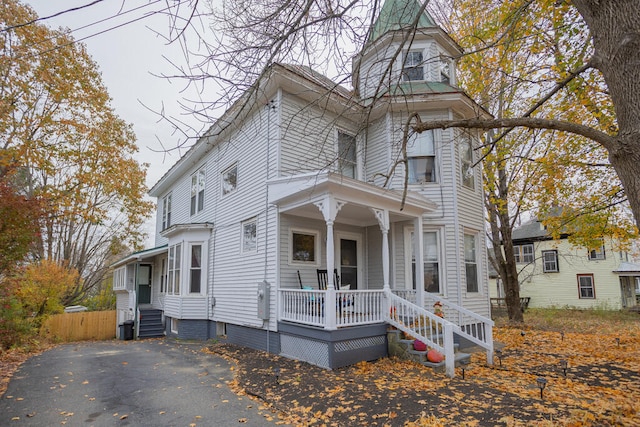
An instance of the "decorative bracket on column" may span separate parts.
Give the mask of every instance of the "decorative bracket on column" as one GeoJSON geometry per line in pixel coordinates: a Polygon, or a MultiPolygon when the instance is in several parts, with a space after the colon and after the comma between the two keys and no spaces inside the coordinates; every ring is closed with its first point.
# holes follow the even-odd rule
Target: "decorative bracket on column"
{"type": "Polygon", "coordinates": [[[381,230],[383,233],[387,233],[389,230],[389,218],[388,211],[386,210],[378,209],[374,208],[370,208],[378,222],[381,230]]]}
{"type": "Polygon", "coordinates": [[[322,213],[324,218],[327,223],[331,223],[333,224],[338,213],[341,209],[347,202],[341,201],[336,199],[331,196],[326,196],[325,198],[319,201],[314,203],[322,213]]]}

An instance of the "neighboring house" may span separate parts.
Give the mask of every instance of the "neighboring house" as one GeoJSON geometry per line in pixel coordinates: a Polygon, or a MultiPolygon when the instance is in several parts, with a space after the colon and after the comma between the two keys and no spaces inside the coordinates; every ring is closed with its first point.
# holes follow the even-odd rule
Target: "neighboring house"
{"type": "MultiPolygon", "coordinates": [[[[614,243],[609,239],[604,239],[600,247],[592,249],[577,247],[569,243],[567,234],[556,240],[552,239],[541,222],[533,220],[513,230],[514,253],[519,267],[520,297],[530,297],[529,307],[582,308],[617,309],[635,306],[637,290],[640,286],[640,265],[631,263],[627,253],[614,248],[614,243]]],[[[495,278],[491,283],[491,297],[504,297],[504,291],[499,279],[495,278]]]]}
{"type": "MultiPolygon", "coordinates": [[[[441,299],[457,340],[462,337],[485,346],[491,359],[492,344],[481,172],[474,146],[478,135],[457,130],[434,130],[411,136],[408,143],[408,172],[401,163],[384,187],[385,177],[399,157],[404,126],[410,113],[418,112],[422,120],[489,116],[456,86],[454,59],[461,50],[425,11],[420,17],[418,31],[398,58],[394,54],[420,6],[416,0],[388,0],[364,50],[354,58],[361,72],[354,76],[352,92],[304,66],[273,64],[256,84],[236,102],[152,188],[149,195],[157,198],[156,248],[137,253],[117,262],[114,280],[120,322],[143,315],[136,329],[142,337],[145,317],[156,316],[149,309],[160,310],[167,335],[188,339],[208,339],[224,334],[230,342],[265,350],[330,368],[386,355],[386,321],[403,327],[423,313],[433,322],[433,303],[441,299]],[[397,82],[381,95],[375,88],[381,80],[397,82]],[[327,275],[326,290],[320,288],[318,269],[336,273],[327,275]],[[405,173],[408,173],[408,192],[403,196],[405,173]],[[381,78],[391,62],[392,75],[381,78]],[[418,303],[418,309],[405,298],[418,303]]],[[[440,337],[424,337],[433,347],[451,351],[454,343],[440,337]]]]}

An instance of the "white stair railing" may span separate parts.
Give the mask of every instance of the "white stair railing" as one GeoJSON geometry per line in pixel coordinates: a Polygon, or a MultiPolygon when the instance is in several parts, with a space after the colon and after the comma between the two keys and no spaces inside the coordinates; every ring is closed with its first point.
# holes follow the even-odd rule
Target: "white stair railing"
{"type": "MultiPolygon", "coordinates": [[[[456,325],[455,333],[486,350],[488,364],[492,366],[494,349],[493,342],[492,330],[494,323],[491,319],[478,314],[436,295],[428,293],[424,293],[424,306],[426,310],[432,313],[436,312],[435,304],[440,303],[440,309],[444,318],[456,325]]],[[[393,290],[392,292],[397,295],[412,302],[416,301],[417,293],[415,290],[393,290]]]]}
{"type": "Polygon", "coordinates": [[[440,303],[442,312],[446,319],[456,324],[457,328],[456,333],[462,337],[485,349],[487,356],[487,364],[493,365],[493,355],[494,351],[492,331],[494,323],[491,319],[478,314],[456,304],[432,294],[424,293],[424,306],[428,311],[435,310],[434,304],[440,303]]]}
{"type": "Polygon", "coordinates": [[[455,362],[453,333],[457,330],[457,326],[450,322],[401,297],[389,292],[388,295],[390,308],[386,320],[391,325],[423,342],[429,347],[433,348],[445,355],[445,371],[446,375],[452,378],[455,376],[455,362]]]}

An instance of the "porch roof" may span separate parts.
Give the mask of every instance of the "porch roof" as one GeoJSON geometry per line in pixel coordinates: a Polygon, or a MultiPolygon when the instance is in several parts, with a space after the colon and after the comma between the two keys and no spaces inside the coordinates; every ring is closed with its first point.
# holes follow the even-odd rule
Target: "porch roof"
{"type": "Polygon", "coordinates": [[[131,254],[117,261],[111,265],[112,268],[116,268],[123,265],[136,261],[140,261],[144,259],[153,257],[166,252],[168,245],[165,244],[161,246],[153,248],[142,250],[131,254]]]}
{"type": "Polygon", "coordinates": [[[617,269],[612,272],[622,276],[640,276],[640,265],[634,263],[628,262],[622,262],[617,269]]]}
{"type": "Polygon", "coordinates": [[[277,205],[281,212],[322,220],[322,212],[313,204],[321,201],[329,195],[345,203],[336,219],[337,222],[363,226],[378,224],[376,220],[369,210],[371,208],[388,210],[390,222],[401,221],[418,217],[425,213],[435,211],[437,204],[414,192],[408,191],[402,207],[403,194],[401,190],[387,189],[335,173],[326,171],[311,173],[273,179],[268,181],[268,191],[269,203],[277,205]]]}

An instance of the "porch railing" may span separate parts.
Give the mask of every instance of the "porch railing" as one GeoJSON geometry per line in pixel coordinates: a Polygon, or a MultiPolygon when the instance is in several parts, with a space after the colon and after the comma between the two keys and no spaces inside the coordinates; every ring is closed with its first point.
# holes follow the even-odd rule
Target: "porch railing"
{"type": "Polygon", "coordinates": [[[327,291],[292,289],[280,289],[280,320],[316,326],[328,329],[377,323],[381,323],[385,321],[383,314],[383,302],[384,290],[353,290],[327,291]],[[335,310],[335,316],[330,312],[335,310]],[[330,305],[329,301],[333,301],[330,305]]]}
{"type": "Polygon", "coordinates": [[[492,320],[431,294],[425,294],[423,307],[416,303],[416,292],[411,290],[386,292],[382,290],[326,290],[279,289],[279,320],[304,324],[330,330],[345,327],[386,322],[424,342],[428,346],[442,352],[445,357],[445,368],[447,375],[453,376],[455,372],[454,347],[454,333],[486,349],[488,363],[493,364],[493,353],[492,320]],[[442,317],[436,315],[434,306],[438,301],[441,305],[442,317]]]}

